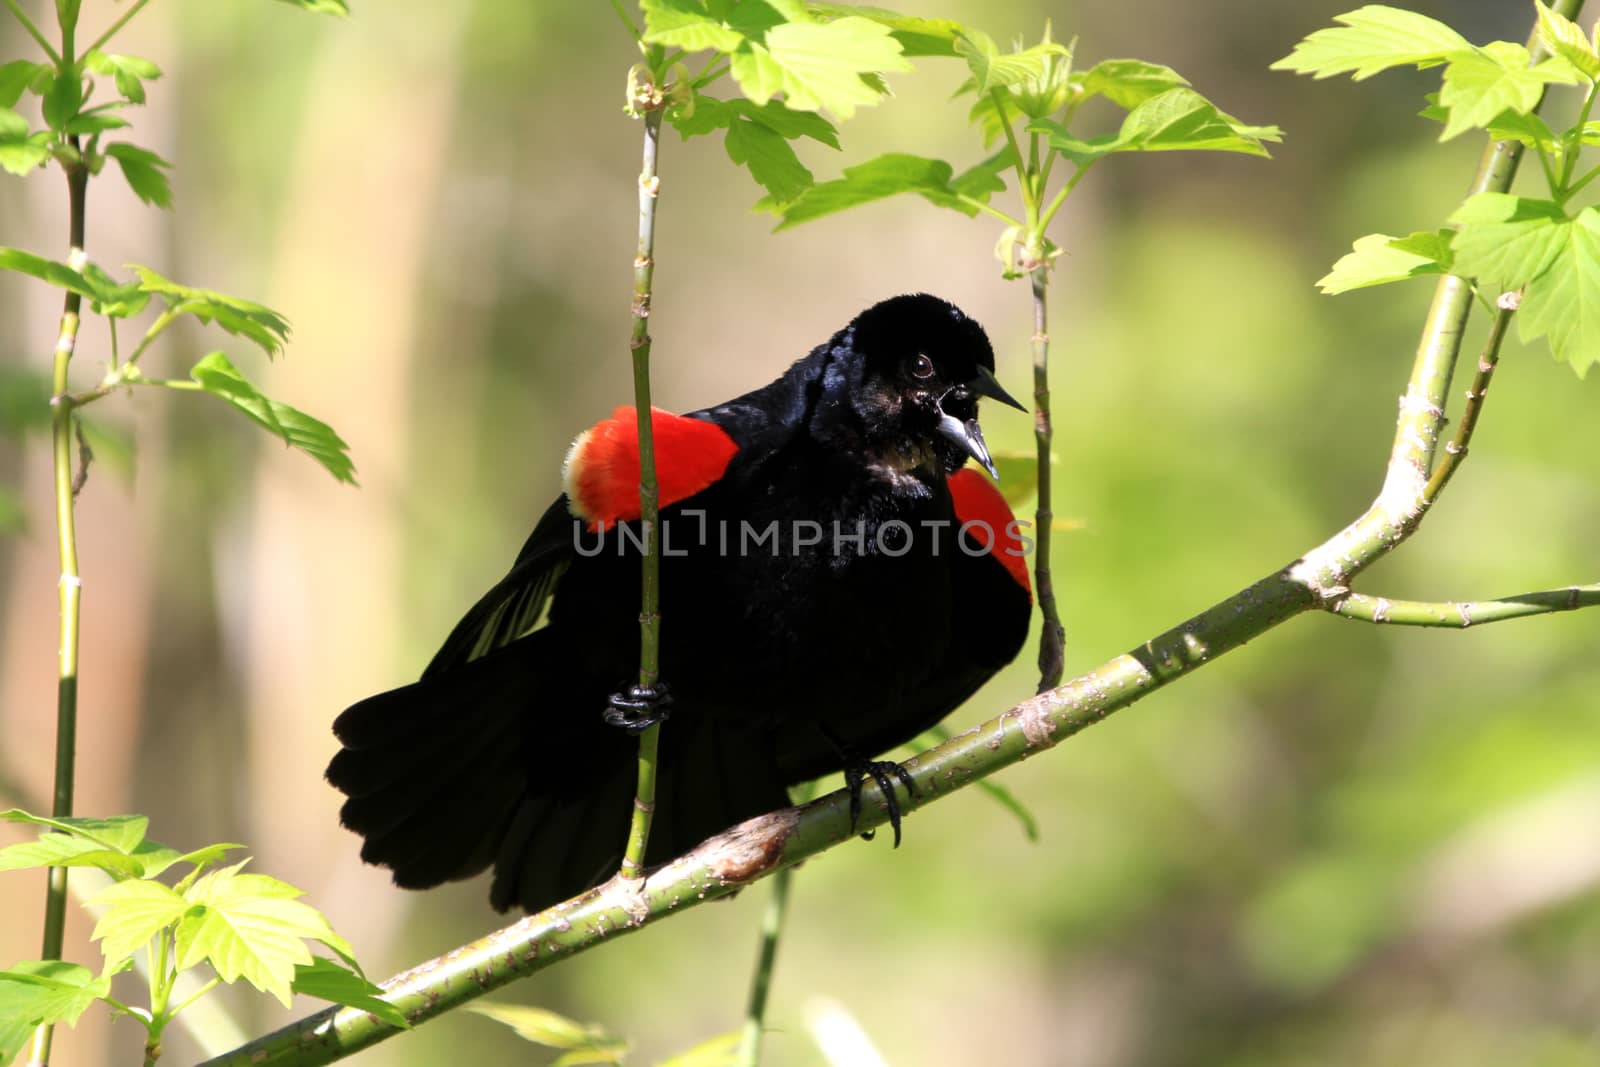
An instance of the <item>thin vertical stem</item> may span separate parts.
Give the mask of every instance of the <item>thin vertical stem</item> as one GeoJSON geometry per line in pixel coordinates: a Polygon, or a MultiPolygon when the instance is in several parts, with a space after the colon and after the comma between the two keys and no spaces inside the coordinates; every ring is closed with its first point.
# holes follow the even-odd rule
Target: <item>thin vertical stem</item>
{"type": "Polygon", "coordinates": [[[1048,263],[1040,263],[1030,273],[1034,326],[1032,339],[1038,483],[1036,512],[1035,579],[1043,623],[1038,658],[1040,677],[1038,693],[1054,688],[1060,681],[1064,668],[1064,631],[1055,597],[1050,561],[1051,533],[1053,522],[1051,482],[1051,454],[1053,434],[1049,403],[1048,372],[1049,340],[1047,318],[1048,263]]]}
{"type": "MultiPolygon", "coordinates": [[[[634,265],[633,325],[629,345],[632,356],[639,451],[641,520],[646,537],[641,582],[639,687],[649,690],[659,682],[660,611],[659,606],[659,501],[654,450],[649,362],[652,341],[647,328],[652,296],[655,216],[660,184],[657,169],[662,109],[658,106],[645,111],[642,167],[639,179],[639,212],[638,247],[634,265]]],[[[641,877],[654,810],[659,725],[652,725],[640,734],[636,798],[621,874],[633,878],[641,877]]]]}
{"type": "Polygon", "coordinates": [[[795,867],[786,867],[774,875],[771,897],[764,915],[761,932],[761,943],[753,976],[737,1063],[741,1067],[757,1067],[765,1026],[764,1022],[777,951],[787,910],[791,885],[795,867]]]}
{"type": "MultiPolygon", "coordinates": [[[[65,297],[59,334],[53,355],[52,390],[52,442],[60,575],[58,583],[59,615],[59,653],[56,745],[52,813],[55,817],[71,816],[73,807],[76,734],[81,583],[76,542],[72,458],[76,420],[69,394],[69,371],[80,323],[81,296],[69,292],[65,297]]],[[[41,956],[47,960],[60,959],[63,944],[67,893],[67,867],[53,867],[49,869],[41,956]]],[[[66,166],[69,198],[69,239],[74,265],[84,246],[88,171],[79,163],[66,166]]],[[[48,1064],[52,1038],[52,1027],[42,1026],[35,1032],[29,1066],[48,1064]]],[[[72,147],[79,148],[77,137],[72,137],[72,147]]]]}

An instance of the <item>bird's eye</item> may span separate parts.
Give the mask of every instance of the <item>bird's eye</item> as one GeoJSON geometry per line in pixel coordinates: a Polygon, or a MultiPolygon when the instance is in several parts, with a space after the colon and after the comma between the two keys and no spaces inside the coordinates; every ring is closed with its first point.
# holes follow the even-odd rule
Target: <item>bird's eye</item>
{"type": "Polygon", "coordinates": [[[910,369],[913,376],[918,379],[926,379],[932,376],[935,368],[931,359],[926,354],[918,353],[911,362],[910,369]]]}

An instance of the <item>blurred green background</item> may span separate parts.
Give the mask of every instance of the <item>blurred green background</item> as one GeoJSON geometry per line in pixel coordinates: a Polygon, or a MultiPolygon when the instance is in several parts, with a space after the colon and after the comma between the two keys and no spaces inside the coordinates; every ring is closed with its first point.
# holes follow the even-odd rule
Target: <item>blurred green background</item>
{"type": "MultiPolygon", "coordinates": [[[[361,865],[320,772],[334,748],[327,724],[350,701],[412,678],[458,615],[504,568],[557,486],[566,442],[630,393],[626,344],[640,128],[620,110],[631,45],[605,2],[358,2],[348,23],[308,17],[264,0],[161,0],[118,43],[163,65],[135,137],[175,162],[176,213],[141,207],[113,175],[90,189],[89,252],[108,266],[138,260],[185,281],[262,299],[296,324],[288,358],[271,368],[235,343],[224,346],[266,391],[330,421],[351,442],[364,488],[349,490],[205,398],[123,395],[97,408],[137,442],[131,473],[99,464],[79,507],[85,594],[79,811],[150,813],[155,838],[179,845],[244,840],[260,868],[303,886],[381,977],[498,925],[481,881],[416,896],[361,865]]],[[[1600,1059],[1600,617],[1592,611],[1452,633],[1385,629],[1304,617],[1003,778],[1040,820],[1038,844],[976,789],[911,818],[903,848],[854,842],[801,869],[775,983],[767,1063],[822,1064],[806,1020],[837,1001],[892,1064],[1231,1065],[1575,1065],[1600,1059]]],[[[1129,55],[1173,65],[1232,114],[1285,127],[1273,160],[1182,154],[1114,159],[1097,169],[1062,215],[1053,302],[1059,513],[1076,528],[1056,535],[1070,674],[1099,664],[1293,558],[1351,519],[1376,491],[1429,288],[1426,282],[1322,298],[1311,285],[1359,234],[1435,228],[1458,204],[1480,145],[1416,118],[1427,74],[1316,83],[1265,68],[1353,2],[950,0],[903,10],[968,20],[1003,41],[1052,21],[1084,62],[1129,55]]],[[[1028,296],[990,257],[997,229],[907,197],[775,235],[715,137],[684,143],[665,134],[653,333],[658,404],[685,411],[761,384],[871,301],[923,289],[954,299],[988,326],[1011,390],[1026,392],[1028,296]]],[[[1512,343],[1466,466],[1419,536],[1360,583],[1389,596],[1474,599],[1593,579],[1600,538],[1600,384],[1512,343]]],[[[738,1025],[767,885],[582,956],[505,992],[632,1037],[641,1064],[738,1025]]],[[[0,481],[20,496],[27,526],[0,542],[0,771],[7,803],[47,808],[54,686],[56,569],[46,441],[0,434],[0,481]]],[[[922,60],[889,100],[843,127],[843,154],[810,145],[818,179],[885,150],[976,161],[954,61],[922,60]]],[[[363,1055],[369,1064],[548,1061],[495,1023],[460,1012],[363,1055]]],[[[63,256],[65,189],[57,174],[0,179],[0,243],[63,256]]],[[[11,274],[0,279],[0,360],[45,368],[59,300],[11,274]]],[[[95,1014],[57,1040],[57,1067],[130,1062],[142,1032],[95,1014]]],[[[0,963],[36,955],[41,879],[0,876],[0,963]]],[[[1532,4],[1463,0],[1420,5],[1477,41],[1526,36],[1532,4]]],[[[1031,653],[951,720],[959,728],[1029,694],[1031,653]]],[[[289,1018],[264,998],[229,989],[222,997],[252,1034],[289,1018]]],[[[151,369],[177,373],[223,338],[190,332],[151,369]]],[[[996,449],[1028,448],[1030,421],[997,413],[985,425],[996,449]]],[[[97,322],[79,347],[78,383],[93,382],[107,349],[97,322]]],[[[30,54],[30,42],[0,18],[0,60],[30,54]]],[[[69,929],[69,955],[97,961],[81,915],[69,929]]],[[[85,26],[104,26],[120,7],[85,0],[85,26]]],[[[175,1029],[168,1057],[191,1062],[198,1049],[175,1029]]]]}

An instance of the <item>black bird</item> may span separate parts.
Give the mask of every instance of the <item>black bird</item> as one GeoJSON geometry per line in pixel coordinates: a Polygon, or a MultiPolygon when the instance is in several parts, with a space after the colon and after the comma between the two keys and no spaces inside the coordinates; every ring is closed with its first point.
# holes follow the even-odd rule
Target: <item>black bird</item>
{"type": "MultiPolygon", "coordinates": [[[[734,823],[787,804],[786,786],[844,769],[856,806],[866,776],[881,789],[899,838],[895,777],[911,786],[899,764],[870,760],[938,722],[1016,655],[1024,641],[1032,605],[1021,529],[995,487],[966,461],[994,469],[976,418],[979,396],[1019,406],[995,381],[992,349],[982,327],[942,299],[917,293],[873,305],[766,387],[687,416],[653,413],[663,532],[661,665],[671,689],[671,718],[662,729],[656,815],[646,863],[664,862],[734,823]]],[[[636,744],[628,729],[665,716],[663,695],[628,690],[638,671],[640,571],[637,432],[633,408],[623,408],[579,437],[565,459],[565,492],[544,513],[509,573],[462,618],[416,683],[362,700],[338,716],[333,728],[342,745],[326,776],[346,796],[341,821],[365,838],[361,858],[390,868],[399,886],[420,889],[493,869],[492,905],[539,910],[606,880],[620,864],[635,786],[636,744]]]]}

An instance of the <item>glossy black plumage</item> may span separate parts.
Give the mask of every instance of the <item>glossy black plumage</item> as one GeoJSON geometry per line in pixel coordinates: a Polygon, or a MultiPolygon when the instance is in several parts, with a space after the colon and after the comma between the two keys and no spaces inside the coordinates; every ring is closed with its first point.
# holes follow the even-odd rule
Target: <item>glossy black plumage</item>
{"type": "MultiPolygon", "coordinates": [[[[663,862],[730,824],[786,804],[786,787],[885,752],[939,721],[1017,653],[1026,635],[1031,598],[998,558],[959,551],[948,477],[982,449],[974,394],[994,395],[992,350],[980,327],[944,301],[920,295],[894,298],[869,309],[766,387],[689,416],[721,427],[739,448],[718,480],[662,511],[671,554],[662,560],[662,670],[676,701],[662,733],[656,821],[646,862],[663,862]],[[763,531],[776,522],[777,545],[740,543],[743,530],[763,531]],[[822,543],[805,547],[812,530],[821,526],[822,543]]],[[[417,683],[356,703],[334,723],[343,747],[327,772],[346,797],[342,821],[365,838],[363,859],[390,867],[401,886],[422,888],[494,868],[492,904],[540,909],[604,880],[619,864],[633,792],[635,739],[601,721],[608,697],[637,678],[639,555],[584,529],[564,494],[547,509],[511,570],[458,624],[417,683]]],[[[677,460],[658,454],[658,469],[677,460]]]]}

